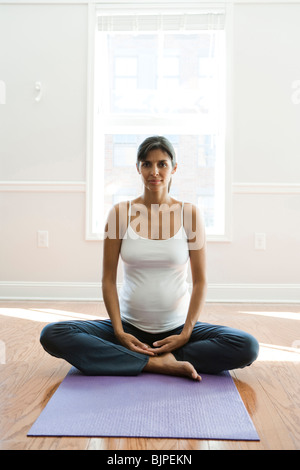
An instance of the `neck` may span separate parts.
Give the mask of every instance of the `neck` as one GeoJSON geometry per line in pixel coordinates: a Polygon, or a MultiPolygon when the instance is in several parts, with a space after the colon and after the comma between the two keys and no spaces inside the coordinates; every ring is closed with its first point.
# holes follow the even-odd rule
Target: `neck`
{"type": "Polygon", "coordinates": [[[141,198],[143,202],[147,207],[151,207],[151,205],[156,204],[160,205],[163,204],[168,204],[171,202],[171,198],[168,192],[167,191],[157,192],[149,192],[149,191],[145,189],[144,192],[143,196],[141,198]]]}

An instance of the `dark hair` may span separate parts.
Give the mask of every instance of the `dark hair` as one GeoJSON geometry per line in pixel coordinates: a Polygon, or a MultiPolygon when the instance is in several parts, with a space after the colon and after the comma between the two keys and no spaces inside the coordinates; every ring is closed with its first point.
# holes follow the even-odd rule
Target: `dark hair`
{"type": "Polygon", "coordinates": [[[166,138],[162,136],[152,136],[147,138],[142,142],[138,148],[137,157],[137,165],[141,161],[145,160],[149,152],[156,149],[159,149],[165,152],[170,156],[172,163],[172,167],[174,167],[176,163],[176,156],[174,148],[170,141],[166,138]]]}
{"type": "MultiPolygon", "coordinates": [[[[157,136],[152,136],[147,138],[139,145],[137,155],[137,165],[139,165],[139,162],[144,161],[150,151],[154,150],[159,149],[168,154],[171,159],[172,164],[172,168],[174,168],[176,163],[176,156],[174,148],[170,141],[166,137],[155,135],[157,136]]],[[[171,179],[168,188],[170,191],[171,179]]]]}

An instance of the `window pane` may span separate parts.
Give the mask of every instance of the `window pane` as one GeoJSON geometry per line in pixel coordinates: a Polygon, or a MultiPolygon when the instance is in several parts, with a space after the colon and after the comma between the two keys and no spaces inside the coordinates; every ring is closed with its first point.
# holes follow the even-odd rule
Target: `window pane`
{"type": "Polygon", "coordinates": [[[135,77],[137,74],[137,60],[136,58],[126,57],[116,57],[115,60],[115,75],[118,76],[127,77],[125,76],[135,77]]]}
{"type": "Polygon", "coordinates": [[[218,62],[221,51],[216,36],[222,37],[223,31],[213,33],[201,32],[196,34],[162,33],[153,34],[139,33],[101,33],[106,37],[108,65],[101,68],[103,74],[107,73],[106,82],[113,85],[109,93],[110,98],[106,112],[110,113],[149,114],[182,113],[215,114],[215,104],[209,100],[216,95],[216,84],[219,74],[218,62]],[[124,93],[122,97],[120,91],[124,93]]]}
{"type": "Polygon", "coordinates": [[[162,72],[164,76],[173,76],[178,77],[179,75],[179,58],[177,57],[165,57],[163,58],[162,67],[162,72]]]}

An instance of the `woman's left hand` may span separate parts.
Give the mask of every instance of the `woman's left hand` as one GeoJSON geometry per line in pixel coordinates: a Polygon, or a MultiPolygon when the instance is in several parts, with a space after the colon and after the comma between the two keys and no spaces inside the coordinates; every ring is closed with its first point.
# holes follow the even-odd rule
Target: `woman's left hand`
{"type": "Polygon", "coordinates": [[[172,335],[165,338],[159,341],[156,341],[152,344],[155,348],[155,353],[157,354],[161,354],[170,352],[183,346],[188,340],[188,338],[180,334],[178,335],[172,335]]]}

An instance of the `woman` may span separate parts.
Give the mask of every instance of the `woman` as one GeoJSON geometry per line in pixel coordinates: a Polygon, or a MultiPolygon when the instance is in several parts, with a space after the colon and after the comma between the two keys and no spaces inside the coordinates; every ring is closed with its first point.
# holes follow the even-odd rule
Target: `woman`
{"type": "Polygon", "coordinates": [[[103,277],[102,282],[104,302],[110,319],[102,321],[74,321],[54,323],[46,326],[41,335],[41,342],[46,351],[55,356],[63,358],[87,375],[138,375],[140,371],[185,376],[197,381],[201,380],[199,373],[215,374],[220,372],[249,365],[257,358],[258,344],[254,337],[245,332],[227,327],[202,323],[198,319],[204,304],[206,288],[205,255],[206,250],[204,224],[198,208],[192,204],[180,202],[171,197],[169,191],[172,177],[177,169],[175,153],[171,144],[165,137],[155,136],[146,139],[139,147],[136,166],[144,187],[143,194],[132,201],[117,204],[111,210],[107,220],[103,256],[103,277]],[[118,262],[121,255],[124,268],[124,277],[122,289],[118,295],[116,282],[118,262]],[[192,291],[190,296],[186,279],[189,264],[192,277],[192,291]]]}

